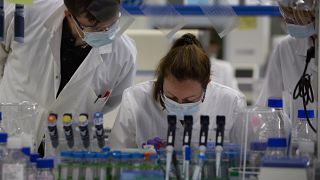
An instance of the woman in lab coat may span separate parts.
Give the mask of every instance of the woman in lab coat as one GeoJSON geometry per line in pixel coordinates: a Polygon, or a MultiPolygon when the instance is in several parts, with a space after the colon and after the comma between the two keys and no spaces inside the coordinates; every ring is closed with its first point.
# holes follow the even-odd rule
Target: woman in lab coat
{"type": "Polygon", "coordinates": [[[288,1],[284,0],[280,0],[279,5],[283,18],[287,25],[287,29],[290,36],[288,36],[278,44],[274,50],[270,59],[266,76],[260,95],[257,101],[257,105],[266,106],[268,98],[277,97],[283,97],[285,101],[285,107],[292,120],[297,119],[297,111],[304,108],[302,99],[300,95],[302,91],[297,87],[303,87],[308,90],[304,93],[309,96],[304,96],[305,100],[308,101],[307,109],[316,109],[316,104],[311,101],[313,99],[317,99],[316,95],[317,89],[317,65],[314,56],[308,64],[306,61],[307,53],[310,48],[315,46],[315,41],[317,37],[315,29],[314,2],[313,0],[298,1],[289,1],[293,3],[288,5],[288,1]],[[302,74],[304,77],[304,87],[301,83],[297,84],[301,79],[302,74]],[[306,74],[303,73],[306,67],[306,74]]]}
{"type": "MultiPolygon", "coordinates": [[[[0,80],[0,102],[5,103],[29,101],[38,103],[40,108],[39,116],[33,125],[36,143],[34,150],[38,147],[45,133],[47,117],[50,111],[58,114],[58,126],[60,138],[64,138],[61,123],[61,119],[64,113],[72,113],[74,122],[78,119],[79,113],[88,113],[91,118],[95,112],[108,112],[120,103],[123,90],[132,84],[135,69],[136,49],[131,39],[124,35],[116,34],[120,31],[119,20],[119,0],[67,0],[63,1],[59,0],[36,0],[33,5],[25,6],[25,34],[24,43],[19,43],[13,40],[14,24],[13,17],[14,5],[6,4],[6,40],[0,47],[0,74],[4,76],[0,80]]],[[[46,147],[51,144],[47,142],[46,147]]]]}
{"type": "Polygon", "coordinates": [[[226,116],[225,136],[226,140],[237,141],[239,137],[233,125],[237,117],[236,113],[242,110],[246,105],[245,98],[242,94],[235,90],[217,83],[210,81],[210,61],[201,46],[198,40],[191,34],[185,34],[176,41],[166,56],[161,59],[156,71],[156,81],[149,81],[136,85],[125,90],[117,117],[109,139],[109,145],[113,148],[136,148],[141,146],[150,139],[157,137],[161,139],[166,139],[167,133],[167,115],[172,114],[177,116],[176,143],[179,147],[182,143],[183,125],[183,119],[184,115],[193,115],[194,120],[192,138],[192,144],[198,144],[200,127],[200,115],[209,115],[210,119],[209,141],[215,141],[214,137],[215,135],[214,129],[216,125],[216,116],[221,115],[226,116]]]}

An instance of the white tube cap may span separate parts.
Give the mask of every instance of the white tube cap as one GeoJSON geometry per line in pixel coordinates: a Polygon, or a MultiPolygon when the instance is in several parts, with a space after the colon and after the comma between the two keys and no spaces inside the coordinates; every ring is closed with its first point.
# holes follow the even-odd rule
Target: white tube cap
{"type": "Polygon", "coordinates": [[[22,142],[20,137],[10,137],[8,138],[7,147],[9,149],[21,149],[22,147],[22,142]]]}

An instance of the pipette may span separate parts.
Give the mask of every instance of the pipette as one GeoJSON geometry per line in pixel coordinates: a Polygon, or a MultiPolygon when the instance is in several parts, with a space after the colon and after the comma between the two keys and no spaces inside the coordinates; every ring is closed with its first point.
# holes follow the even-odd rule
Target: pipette
{"type": "MultiPolygon", "coordinates": [[[[194,116],[184,116],[184,127],[183,142],[183,146],[182,150],[183,154],[183,173],[184,179],[189,179],[189,166],[190,158],[187,157],[187,153],[186,151],[191,151],[190,147],[192,135],[193,117],[194,116]]],[[[187,152],[189,153],[191,153],[192,152],[187,152]]],[[[190,157],[190,154],[189,155],[190,157]]]]}
{"type": "Polygon", "coordinates": [[[79,120],[79,126],[81,139],[83,143],[83,145],[86,149],[87,148],[90,146],[90,140],[88,124],[88,114],[86,114],[82,113],[81,115],[80,113],[79,120]]]}
{"type": "Polygon", "coordinates": [[[196,165],[193,175],[192,180],[196,180],[201,179],[201,174],[202,168],[204,161],[206,150],[208,134],[209,126],[209,116],[201,116],[200,119],[201,127],[200,131],[199,146],[198,164],[199,165],[196,165]]]}
{"type": "Polygon", "coordinates": [[[16,4],[15,8],[14,29],[14,39],[16,42],[23,43],[24,41],[24,5],[18,4],[16,4]]]}
{"type": "Polygon", "coordinates": [[[221,178],[221,157],[223,149],[224,134],[225,122],[225,116],[217,116],[216,119],[217,128],[216,129],[216,145],[215,149],[216,157],[216,177],[221,178]]]}
{"type": "Polygon", "coordinates": [[[101,148],[103,148],[105,145],[105,138],[104,136],[105,132],[103,126],[103,114],[100,112],[96,112],[94,115],[94,120],[96,132],[96,137],[98,142],[98,146],[101,148]]]}
{"type": "Polygon", "coordinates": [[[174,115],[168,115],[168,130],[167,139],[166,156],[166,175],[165,179],[168,180],[169,180],[169,176],[171,167],[172,157],[174,149],[175,136],[176,126],[176,116],[174,115]]]}

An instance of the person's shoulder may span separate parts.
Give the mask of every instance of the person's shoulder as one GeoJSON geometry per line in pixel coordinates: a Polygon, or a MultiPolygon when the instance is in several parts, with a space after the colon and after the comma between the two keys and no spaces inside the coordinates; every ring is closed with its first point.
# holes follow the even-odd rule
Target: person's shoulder
{"type": "Polygon", "coordinates": [[[154,82],[155,81],[147,81],[145,82],[139,83],[128,88],[124,91],[125,96],[129,96],[133,98],[138,99],[144,96],[149,96],[151,97],[153,92],[154,82]]]}
{"type": "Polygon", "coordinates": [[[284,48],[296,48],[298,46],[303,45],[308,43],[309,39],[310,38],[295,38],[289,35],[288,35],[285,37],[279,42],[278,47],[283,49],[284,48]]]}
{"type": "Polygon", "coordinates": [[[211,81],[208,85],[206,90],[213,94],[219,94],[219,96],[224,97],[229,96],[227,97],[238,98],[245,98],[244,94],[237,90],[227,86],[223,85],[222,84],[211,81]]]}
{"type": "Polygon", "coordinates": [[[135,58],[137,53],[136,45],[135,44],[134,40],[130,38],[130,37],[125,34],[122,34],[122,35],[115,39],[115,47],[117,52],[119,52],[119,55],[129,55],[135,58]]]}

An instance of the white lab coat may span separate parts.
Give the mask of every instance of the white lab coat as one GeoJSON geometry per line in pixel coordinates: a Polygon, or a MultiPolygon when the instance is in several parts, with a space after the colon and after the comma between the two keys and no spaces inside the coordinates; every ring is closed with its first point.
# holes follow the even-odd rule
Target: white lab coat
{"type": "MultiPolygon", "coordinates": [[[[299,39],[288,36],[278,44],[274,50],[270,59],[265,80],[263,85],[262,90],[256,104],[262,106],[266,106],[268,98],[273,97],[284,98],[286,112],[290,115],[291,119],[296,119],[297,115],[297,110],[303,109],[301,97],[299,100],[293,100],[293,93],[294,89],[302,74],[305,67],[306,61],[307,50],[311,47],[311,42],[309,38],[305,38],[299,39]]],[[[312,86],[314,91],[315,99],[316,101],[317,85],[317,66],[314,58],[311,60],[306,73],[312,74],[311,78],[312,86]]],[[[311,104],[308,108],[315,108],[315,104],[311,104]]]]}
{"type": "Polygon", "coordinates": [[[234,74],[234,69],[231,64],[229,62],[217,59],[214,57],[210,57],[211,67],[211,80],[213,80],[213,81],[221,84],[232,88],[238,90],[239,90],[237,81],[234,74]]]}
{"type": "MultiPolygon", "coordinates": [[[[132,84],[135,71],[136,49],[132,40],[128,37],[123,35],[115,39],[114,43],[98,48],[93,48],[56,99],[56,95],[60,84],[60,50],[62,31],[62,23],[64,16],[65,7],[62,0],[36,0],[32,6],[25,6],[25,43],[21,44],[12,40],[13,26],[14,23],[11,17],[5,19],[9,21],[7,28],[7,41],[0,47],[0,63],[4,64],[3,76],[0,85],[0,102],[14,102],[29,101],[38,103],[41,110],[39,117],[34,124],[34,128],[36,135],[36,146],[37,148],[44,134],[47,129],[46,124],[49,111],[56,112],[59,116],[58,126],[60,131],[62,130],[61,123],[61,118],[64,113],[72,113],[75,121],[80,113],[88,113],[91,118],[94,112],[108,112],[120,103],[123,91],[132,84]],[[103,97],[107,91],[112,92],[109,96],[103,97]],[[98,98],[100,94],[102,97],[98,98]]],[[[60,138],[64,138],[63,131],[59,133],[60,138]]]]}
{"type": "MultiPolygon", "coordinates": [[[[113,148],[132,148],[141,147],[142,143],[147,142],[147,140],[157,137],[162,139],[166,139],[167,133],[167,113],[160,104],[161,103],[154,101],[153,94],[154,81],[148,81],[129,88],[124,91],[122,102],[113,128],[109,140],[109,145],[113,148]]],[[[210,117],[209,136],[208,141],[215,142],[215,139],[216,115],[222,115],[226,116],[225,139],[235,141],[239,140],[241,136],[234,130],[232,134],[230,129],[237,129],[232,126],[237,117],[237,112],[240,112],[246,105],[245,97],[237,91],[230,88],[211,81],[207,86],[206,95],[204,101],[200,106],[200,111],[193,115],[194,119],[192,138],[192,144],[197,145],[199,141],[200,125],[200,115],[209,115],[210,117]]],[[[183,128],[182,124],[178,120],[176,127],[176,147],[181,146],[182,142],[183,128]]]]}

